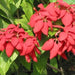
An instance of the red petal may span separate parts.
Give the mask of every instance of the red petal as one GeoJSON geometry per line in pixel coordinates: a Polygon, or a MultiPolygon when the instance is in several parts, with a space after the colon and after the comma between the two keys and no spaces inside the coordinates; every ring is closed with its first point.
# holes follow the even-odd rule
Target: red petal
{"type": "Polygon", "coordinates": [[[42,49],[46,51],[51,49],[52,48],[54,44],[54,40],[52,39],[48,39],[50,40],[46,41],[42,47],[42,49]]]}
{"type": "Polygon", "coordinates": [[[11,38],[16,34],[7,33],[6,34],[6,38],[11,38]]]}
{"type": "Polygon", "coordinates": [[[48,20],[48,23],[47,21],[49,28],[50,26],[52,32],[53,29],[52,22],[48,20]]]}
{"type": "Polygon", "coordinates": [[[60,3],[58,4],[64,7],[69,7],[68,3],[67,3],[62,0],[58,0],[56,1],[60,3]]]}
{"type": "Polygon", "coordinates": [[[68,40],[70,44],[74,45],[75,43],[74,39],[69,35],[67,39],[68,40]]]}
{"type": "Polygon", "coordinates": [[[17,51],[18,50],[22,50],[22,44],[20,43],[19,42],[16,46],[17,51]]]}
{"type": "Polygon", "coordinates": [[[27,50],[26,50],[25,54],[28,54],[33,51],[34,47],[34,44],[30,45],[32,46],[27,46],[27,50]]]}
{"type": "Polygon", "coordinates": [[[72,47],[71,45],[70,45],[67,50],[67,52],[71,51],[72,47]]]}
{"type": "Polygon", "coordinates": [[[60,15],[58,19],[62,18],[66,13],[66,10],[61,10],[60,15]]]}
{"type": "Polygon", "coordinates": [[[11,39],[12,46],[13,44],[14,48],[18,43],[18,38],[14,37],[11,39]]]}
{"type": "Polygon", "coordinates": [[[27,47],[25,54],[29,54],[32,50],[33,52],[33,50],[35,46],[33,42],[33,39],[29,38],[31,39],[28,39],[26,40],[24,45],[27,47]]]}
{"type": "Polygon", "coordinates": [[[21,56],[25,55],[25,53],[27,49],[27,47],[25,43],[23,45],[23,49],[21,53],[20,54],[21,56]]]}
{"type": "Polygon", "coordinates": [[[0,44],[5,44],[6,40],[7,39],[3,38],[0,40],[0,44]]]}
{"type": "Polygon", "coordinates": [[[11,43],[7,43],[6,46],[6,53],[9,58],[12,54],[14,50],[14,48],[12,44],[11,43]]]}
{"type": "Polygon", "coordinates": [[[72,36],[75,41],[75,33],[70,33],[69,32],[70,36],[72,36]]]}
{"type": "Polygon", "coordinates": [[[62,19],[63,24],[66,26],[70,25],[72,23],[73,19],[72,14],[70,13],[66,13],[64,17],[62,19]]]}
{"type": "Polygon", "coordinates": [[[55,8],[55,12],[59,15],[60,13],[60,9],[59,8],[55,8]]]}
{"type": "Polygon", "coordinates": [[[40,32],[36,33],[35,32],[35,37],[38,37],[39,40],[41,40],[42,34],[41,30],[40,32]]]}
{"type": "Polygon", "coordinates": [[[42,29],[43,25],[43,21],[38,21],[35,25],[34,30],[33,28],[34,33],[36,33],[40,31],[42,29]]]}
{"type": "Polygon", "coordinates": [[[58,18],[54,16],[51,16],[50,14],[50,19],[53,21],[57,21],[58,18]]]}
{"type": "Polygon", "coordinates": [[[37,58],[34,51],[32,51],[31,56],[33,60],[33,61],[37,62],[37,58]]]}
{"type": "Polygon", "coordinates": [[[37,6],[41,9],[44,9],[44,7],[42,3],[37,6]]]}
{"type": "Polygon", "coordinates": [[[3,51],[4,49],[4,45],[0,44],[0,51],[3,51]]]}
{"type": "Polygon", "coordinates": [[[73,33],[75,33],[75,26],[71,28],[68,30],[73,33]]]}
{"type": "Polygon", "coordinates": [[[54,43],[54,47],[51,49],[50,54],[50,59],[54,58],[58,53],[59,48],[58,45],[59,44],[54,43]]]}
{"type": "Polygon", "coordinates": [[[28,63],[31,61],[29,55],[25,55],[25,58],[28,63]]]}
{"type": "Polygon", "coordinates": [[[57,16],[57,13],[55,11],[54,5],[55,7],[54,3],[50,3],[46,8],[46,9],[50,14],[52,16],[57,16]]]}
{"type": "Polygon", "coordinates": [[[65,54],[63,53],[61,56],[66,60],[67,60],[67,58],[65,54]]]}
{"type": "Polygon", "coordinates": [[[62,32],[59,34],[59,38],[57,38],[61,41],[65,41],[63,40],[67,39],[67,33],[66,32],[62,32]]]}
{"type": "Polygon", "coordinates": [[[15,28],[16,26],[13,24],[9,24],[8,28],[7,29],[15,28]]]}
{"type": "Polygon", "coordinates": [[[42,29],[43,34],[48,35],[48,23],[46,22],[44,22],[44,25],[42,29]]]}
{"type": "Polygon", "coordinates": [[[72,51],[75,56],[75,48],[73,48],[72,51]]]}
{"type": "Polygon", "coordinates": [[[35,45],[35,49],[38,54],[42,54],[41,53],[37,47],[35,45]]]}

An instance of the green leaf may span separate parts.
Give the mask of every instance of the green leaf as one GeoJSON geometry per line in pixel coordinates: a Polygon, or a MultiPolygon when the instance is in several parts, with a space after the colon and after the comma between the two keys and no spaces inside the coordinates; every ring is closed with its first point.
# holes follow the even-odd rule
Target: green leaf
{"type": "Polygon", "coordinates": [[[0,15],[5,18],[6,18],[12,23],[14,23],[14,15],[15,11],[19,8],[20,5],[22,0],[0,0],[0,15]],[[3,13],[2,14],[2,12],[3,12],[3,13]]]}
{"type": "Polygon", "coordinates": [[[22,28],[26,29],[24,30],[29,30],[30,28],[31,27],[27,24],[28,22],[29,21],[25,18],[21,18],[23,19],[15,19],[15,23],[17,24],[21,24],[22,28]]]}
{"type": "Polygon", "coordinates": [[[44,53],[40,56],[38,58],[38,62],[36,63],[35,61],[33,64],[33,73],[30,75],[47,75],[46,65],[48,57],[49,57],[49,53],[47,52],[44,53]]]}
{"type": "Polygon", "coordinates": [[[10,5],[8,1],[9,0],[0,0],[0,9],[6,13],[4,14],[6,14],[8,19],[9,19],[12,24],[13,22],[13,18],[11,12],[12,14],[12,10],[10,9],[10,5]]]}
{"type": "Polygon", "coordinates": [[[9,23],[5,22],[4,20],[0,19],[0,28],[6,28],[7,27],[9,23]]]}
{"type": "Polygon", "coordinates": [[[30,30],[25,31],[31,36],[34,36],[33,32],[30,30]]]}
{"type": "Polygon", "coordinates": [[[58,0],[48,0],[51,2],[56,2],[58,0]]]}
{"type": "Polygon", "coordinates": [[[26,2],[29,2],[33,4],[34,0],[26,0],[26,2]]]}
{"type": "Polygon", "coordinates": [[[18,60],[26,69],[30,70],[31,68],[31,63],[28,63],[25,59],[24,57],[19,57],[18,60]]]}
{"type": "Polygon", "coordinates": [[[49,34],[50,37],[53,37],[56,33],[58,30],[58,28],[53,28],[53,31],[49,30],[48,34],[49,34]]]}
{"type": "MultiPolygon", "coordinates": [[[[15,2],[13,4],[17,7],[15,8],[19,8],[20,5],[22,0],[13,0],[15,2]]],[[[11,0],[10,0],[10,1],[11,1],[11,0]]]]}
{"type": "Polygon", "coordinates": [[[75,4],[75,0],[62,0],[68,3],[69,4],[75,4]]]}
{"type": "MultiPolygon", "coordinates": [[[[50,65],[51,65],[56,68],[58,68],[58,64],[56,58],[54,58],[50,60],[50,65]]],[[[53,69],[54,72],[59,72],[57,71],[53,69]]]]}
{"type": "Polygon", "coordinates": [[[1,51],[0,58],[0,70],[1,68],[0,73],[2,75],[6,75],[7,71],[8,71],[10,66],[13,62],[18,56],[18,52],[16,50],[10,58],[7,57],[7,56],[4,50],[2,53],[1,51]]]}
{"type": "Polygon", "coordinates": [[[23,0],[21,5],[25,14],[25,15],[29,22],[31,16],[33,13],[33,7],[29,0],[27,1],[28,0],[23,0]]]}

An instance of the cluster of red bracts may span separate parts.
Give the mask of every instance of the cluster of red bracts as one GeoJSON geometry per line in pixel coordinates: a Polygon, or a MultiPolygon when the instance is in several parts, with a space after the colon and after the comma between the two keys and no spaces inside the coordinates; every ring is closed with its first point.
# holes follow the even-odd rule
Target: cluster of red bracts
{"type": "Polygon", "coordinates": [[[47,41],[45,42],[42,48],[42,49],[46,51],[49,50],[50,50],[50,59],[51,59],[58,55],[62,56],[64,59],[68,59],[67,58],[65,54],[65,51],[70,52],[68,51],[72,51],[75,56],[75,4],[71,5],[68,4],[62,0],[57,0],[57,2],[54,2],[47,5],[47,7],[44,7],[43,4],[39,4],[38,6],[40,9],[38,12],[34,7],[35,12],[31,17],[30,22],[28,23],[33,29],[33,33],[34,31],[36,38],[37,36],[40,41],[42,39],[41,36],[42,33],[47,36],[48,36],[48,33],[50,30],[53,31],[53,28],[59,28],[58,32],[55,34],[55,38],[52,38],[51,40],[51,38],[47,41]],[[62,26],[61,24],[59,25],[55,25],[53,24],[57,21],[60,20],[62,22],[62,26]]]}
{"type": "Polygon", "coordinates": [[[20,56],[25,56],[25,57],[28,63],[29,61],[30,63],[30,56],[33,60],[33,61],[37,62],[37,58],[35,54],[35,52],[39,54],[40,54],[40,52],[37,47],[39,47],[39,43],[37,41],[35,37],[29,36],[27,32],[25,32],[21,27],[20,29],[18,24],[17,26],[13,24],[10,24],[7,28],[3,29],[0,30],[0,51],[1,51],[5,50],[6,52],[6,54],[9,58],[11,56],[15,49],[20,53],[20,56]]]}

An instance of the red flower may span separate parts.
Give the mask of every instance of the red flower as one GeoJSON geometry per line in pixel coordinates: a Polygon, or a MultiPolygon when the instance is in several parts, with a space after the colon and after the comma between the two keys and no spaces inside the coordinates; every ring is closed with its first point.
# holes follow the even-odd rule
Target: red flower
{"type": "Polygon", "coordinates": [[[52,23],[51,22],[52,18],[51,20],[50,15],[47,11],[43,6],[41,3],[40,5],[37,6],[41,9],[38,11],[36,10],[35,14],[32,15],[29,23],[28,23],[32,28],[33,26],[33,30],[35,34],[39,34],[41,32],[46,35],[48,35],[48,31],[49,27],[50,27],[52,31],[52,23]]]}
{"type": "Polygon", "coordinates": [[[26,40],[23,45],[23,51],[19,54],[22,56],[26,55],[25,56],[26,59],[29,63],[30,61],[30,56],[33,60],[33,61],[37,62],[37,59],[35,53],[36,51],[39,55],[40,53],[40,52],[38,48],[36,47],[40,45],[39,44],[36,39],[37,38],[29,38],[27,39],[26,40]]]}
{"type": "Polygon", "coordinates": [[[0,32],[0,51],[3,51],[5,48],[7,56],[10,57],[13,53],[14,49],[17,49],[17,52],[18,50],[21,56],[25,56],[26,59],[29,63],[30,61],[30,56],[33,60],[33,61],[37,62],[37,59],[35,53],[36,51],[39,55],[40,53],[40,52],[38,48],[36,48],[40,45],[39,44],[36,39],[36,38],[33,37],[28,35],[27,31],[26,33],[22,28],[19,28],[19,25],[15,26],[14,24],[10,24],[6,29],[2,29],[0,32]]]}

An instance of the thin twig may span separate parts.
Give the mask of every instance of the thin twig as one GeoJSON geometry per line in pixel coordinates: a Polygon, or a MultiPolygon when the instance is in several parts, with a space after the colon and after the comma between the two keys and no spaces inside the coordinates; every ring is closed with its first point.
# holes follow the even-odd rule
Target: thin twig
{"type": "Polygon", "coordinates": [[[19,20],[19,10],[17,10],[17,17],[19,20]]]}
{"type": "Polygon", "coordinates": [[[63,71],[62,67],[60,67],[61,73],[61,75],[64,75],[64,71],[63,71]]]}
{"type": "Polygon", "coordinates": [[[55,71],[61,72],[61,70],[54,67],[47,63],[47,65],[53,69],[57,70],[55,71]]]}
{"type": "Polygon", "coordinates": [[[42,0],[40,1],[44,4],[46,3],[42,0]]]}
{"type": "Polygon", "coordinates": [[[48,66],[53,69],[59,72],[61,72],[61,75],[64,75],[64,72],[61,66],[60,69],[58,69],[47,63],[48,66]]]}

